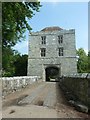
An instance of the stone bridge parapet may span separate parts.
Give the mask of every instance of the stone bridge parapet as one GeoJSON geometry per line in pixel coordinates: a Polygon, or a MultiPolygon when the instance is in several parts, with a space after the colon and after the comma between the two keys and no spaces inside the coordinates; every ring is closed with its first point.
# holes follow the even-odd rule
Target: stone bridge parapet
{"type": "Polygon", "coordinates": [[[90,109],[90,73],[82,73],[84,74],[80,73],[76,73],[78,74],[64,75],[61,77],[60,77],[59,81],[60,79],[60,85],[61,87],[65,92],[66,95],[67,93],[66,97],[67,95],[70,102],[73,101],[80,102],[89,107],[90,109]]]}
{"type": "Polygon", "coordinates": [[[0,79],[0,83],[2,83],[2,96],[5,96],[10,93],[21,89],[26,87],[27,85],[32,84],[32,83],[41,79],[39,76],[21,76],[19,77],[1,77],[0,79]]]}

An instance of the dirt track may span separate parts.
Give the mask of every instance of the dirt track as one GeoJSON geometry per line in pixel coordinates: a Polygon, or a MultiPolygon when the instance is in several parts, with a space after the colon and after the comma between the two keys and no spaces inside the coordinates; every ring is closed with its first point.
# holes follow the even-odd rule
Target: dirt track
{"type": "Polygon", "coordinates": [[[71,107],[68,105],[66,100],[64,96],[63,95],[62,90],[61,92],[59,85],[58,87],[58,82],[37,82],[39,83],[35,83],[20,91],[18,91],[7,96],[3,101],[3,118],[86,118],[87,116],[86,114],[78,112],[72,107],[71,107]]]}

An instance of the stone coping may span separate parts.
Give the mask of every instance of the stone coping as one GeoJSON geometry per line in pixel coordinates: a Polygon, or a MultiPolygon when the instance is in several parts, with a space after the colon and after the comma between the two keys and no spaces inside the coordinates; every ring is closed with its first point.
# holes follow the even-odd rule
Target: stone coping
{"type": "Polygon", "coordinates": [[[90,73],[76,73],[76,74],[64,75],[63,76],[63,77],[76,78],[85,78],[90,79],[90,73]]]}

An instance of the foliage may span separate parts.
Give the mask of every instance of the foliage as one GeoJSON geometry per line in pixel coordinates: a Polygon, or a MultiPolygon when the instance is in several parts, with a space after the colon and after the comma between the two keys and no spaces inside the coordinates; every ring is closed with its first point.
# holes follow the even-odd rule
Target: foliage
{"type": "Polygon", "coordinates": [[[14,60],[14,56],[13,58],[14,54],[14,51],[9,47],[5,48],[3,48],[3,58],[2,63],[3,71],[2,75],[7,76],[13,76],[14,72],[13,62],[14,60]]]}
{"type": "Polygon", "coordinates": [[[14,62],[15,72],[14,76],[26,76],[27,74],[27,67],[28,55],[24,55],[20,56],[19,53],[16,57],[16,60],[14,62]]]}
{"type": "Polygon", "coordinates": [[[12,2],[6,3],[8,2],[3,2],[2,5],[2,30],[3,46],[14,46],[19,40],[20,42],[20,38],[23,37],[23,32],[24,34],[26,27],[30,32],[31,28],[28,23],[27,20],[27,19],[31,19],[33,17],[34,13],[34,11],[38,11],[37,12],[39,11],[40,3],[38,2],[24,2],[26,3],[18,2],[12,2]]]}
{"type": "Polygon", "coordinates": [[[77,64],[77,68],[79,73],[83,73],[88,72],[88,57],[85,52],[83,48],[81,48],[77,50],[77,54],[79,57],[77,64]]]}
{"type": "Polygon", "coordinates": [[[6,57],[7,59],[7,65],[6,63],[7,69],[6,68],[4,72],[3,70],[3,76],[9,76],[7,77],[14,76],[26,76],[27,74],[27,67],[28,55],[20,55],[18,52],[14,51],[14,56],[13,54],[9,56],[9,63],[8,60],[8,56],[6,57]]]}
{"type": "Polygon", "coordinates": [[[15,68],[13,62],[14,64],[14,58],[15,60],[14,53],[16,51],[12,50],[12,48],[15,44],[16,45],[17,42],[22,40],[24,37],[23,33],[24,33],[27,28],[30,31],[32,29],[28,23],[27,19],[28,20],[31,19],[35,13],[36,12],[38,12],[40,7],[41,7],[40,2],[23,2],[25,3],[21,2],[3,2],[2,5],[2,52],[3,50],[2,59],[2,63],[3,75],[6,76],[13,76],[15,72],[15,68]]]}
{"type": "Polygon", "coordinates": [[[88,71],[90,74],[90,50],[88,53],[88,71]]]}

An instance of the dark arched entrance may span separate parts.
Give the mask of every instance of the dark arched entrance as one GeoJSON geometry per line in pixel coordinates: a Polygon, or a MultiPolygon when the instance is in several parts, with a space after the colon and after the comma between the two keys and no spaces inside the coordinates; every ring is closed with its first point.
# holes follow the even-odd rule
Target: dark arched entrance
{"type": "Polygon", "coordinates": [[[54,79],[58,77],[59,77],[59,68],[54,66],[50,66],[52,67],[48,67],[45,69],[46,77],[46,81],[51,81],[49,80],[54,79]]]}

